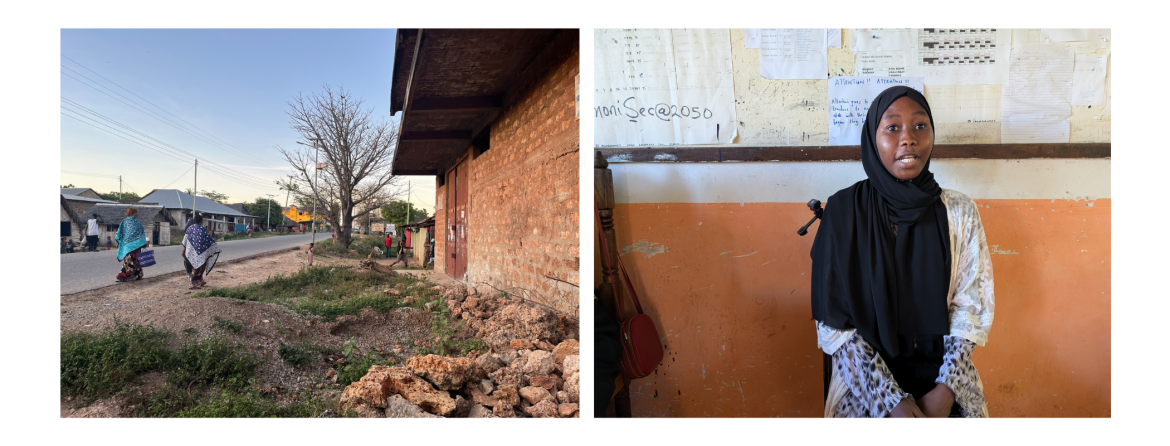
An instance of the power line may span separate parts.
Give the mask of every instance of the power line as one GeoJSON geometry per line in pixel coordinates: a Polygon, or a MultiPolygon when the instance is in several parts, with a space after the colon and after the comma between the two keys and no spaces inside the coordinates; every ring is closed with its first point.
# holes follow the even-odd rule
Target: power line
{"type": "MultiPolygon", "coordinates": [[[[112,84],[152,105],[156,108],[168,114],[215,139],[242,152],[239,148],[194,125],[178,116],[171,113],[165,109],[144,98],[130,90],[103,76],[99,73],[72,59],[67,56],[61,55],[66,59],[94,74],[112,84]]],[[[268,167],[274,167],[265,163],[258,159],[253,158],[255,161],[268,167]]]]}
{"type": "MultiPolygon", "coordinates": [[[[134,139],[139,141],[132,141],[156,151],[164,150],[166,154],[189,163],[198,157],[176,147],[138,131],[130,127],[92,111],[80,105],[76,105],[103,119],[129,130],[146,138],[157,142],[175,150],[173,151],[149,142],[120,130],[116,129],[87,116],[82,115],[76,110],[62,104],[63,109],[76,113],[82,117],[134,139]],[[174,151],[176,151],[190,158],[185,158],[174,151]]],[[[244,174],[205,159],[209,170],[243,185],[265,189],[271,188],[266,179],[244,174]]],[[[66,101],[75,104],[74,102],[62,97],[66,101]]],[[[120,135],[115,135],[128,139],[120,135]]]]}
{"type": "MultiPolygon", "coordinates": [[[[147,148],[154,151],[171,157],[186,163],[193,162],[193,159],[188,159],[165,150],[133,139],[124,135],[126,133],[117,130],[111,131],[109,126],[102,124],[91,118],[84,116],[74,116],[63,111],[62,114],[83,123],[133,143],[147,148]],[[83,121],[82,118],[88,119],[98,124],[83,121]],[[101,125],[106,128],[98,127],[101,125]]],[[[242,185],[263,190],[274,190],[269,186],[261,186],[261,181],[256,184],[245,183],[246,179],[238,179],[230,175],[219,171],[212,167],[207,167],[208,170],[227,179],[242,185]]],[[[63,109],[76,113],[78,112],[63,106],[63,109]]]]}
{"type": "MultiPolygon", "coordinates": [[[[270,168],[276,168],[253,156],[193,124],[181,118],[126,88],[67,56],[61,56],[112,84],[151,105],[165,113],[219,141],[219,144],[200,135],[197,135],[190,131],[167,119],[163,118],[155,112],[147,110],[139,110],[180,129],[220,149],[234,154],[240,157],[270,168]],[[224,147],[225,145],[232,148],[224,147]]],[[[61,66],[99,85],[100,83],[63,64],[61,66]]],[[[126,97],[107,87],[103,87],[117,95],[138,105],[145,109],[146,107],[131,99],[126,97]]],[[[72,78],[84,84],[85,82],[72,78]]],[[[91,85],[85,84],[93,88],[97,89],[91,85]]]]}
{"type": "MultiPolygon", "coordinates": [[[[213,142],[208,140],[200,135],[198,135],[185,128],[182,127],[173,122],[162,117],[156,113],[151,112],[151,111],[138,108],[139,107],[146,108],[140,104],[134,103],[134,105],[130,104],[123,100],[109,94],[79,79],[68,74],[69,73],[62,72],[62,74],[73,79],[102,93],[117,101],[122,103],[135,110],[146,114],[149,116],[169,125],[202,141],[210,144],[215,145],[213,142]],[[134,106],[138,104],[138,107],[134,106]]],[[[71,103],[79,107],[86,108],[79,104],[66,98],[62,97],[62,98],[71,103]]],[[[268,167],[278,169],[270,165],[260,162],[260,164],[263,164],[268,167]]],[[[85,109],[91,113],[98,114],[87,108],[85,109]]],[[[117,95],[125,98],[125,96],[117,95]]],[[[255,161],[254,159],[249,161],[255,161]]],[[[130,98],[126,98],[128,100],[130,98]]],[[[116,92],[113,93],[117,94],[116,92]]]]}
{"type": "MultiPolygon", "coordinates": [[[[141,132],[119,122],[94,111],[76,102],[64,97],[61,98],[71,105],[82,109],[89,114],[94,115],[100,118],[132,132],[182,153],[193,159],[199,157],[165,142],[141,132]]],[[[265,179],[231,169],[213,162],[207,161],[209,163],[228,171],[233,172],[247,179],[266,181],[265,179]]]]}
{"type": "Polygon", "coordinates": [[[177,181],[182,178],[194,168],[194,165],[186,171],[177,178],[171,182],[167,185],[159,189],[166,189],[177,181]]]}
{"type": "Polygon", "coordinates": [[[90,173],[77,172],[71,171],[61,170],[62,174],[63,173],[74,175],[78,175],[96,177],[105,178],[116,179],[119,177],[115,175],[94,174],[90,173]]]}

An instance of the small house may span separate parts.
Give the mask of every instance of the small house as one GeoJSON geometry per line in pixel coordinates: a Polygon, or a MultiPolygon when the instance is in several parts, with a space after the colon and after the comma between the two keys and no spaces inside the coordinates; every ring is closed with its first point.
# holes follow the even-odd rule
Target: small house
{"type": "Polygon", "coordinates": [[[80,215],[81,221],[87,221],[91,218],[96,218],[99,225],[99,245],[104,246],[107,237],[115,240],[118,227],[126,217],[127,208],[134,207],[138,212],[137,218],[142,224],[152,246],[167,246],[172,242],[179,243],[182,238],[173,239],[171,229],[178,226],[178,222],[161,206],[157,205],[123,204],[102,204],[93,205],[85,214],[80,215]]]}
{"type": "Polygon", "coordinates": [[[247,225],[254,224],[255,217],[231,208],[202,196],[194,197],[176,189],[155,189],[141,199],[138,203],[145,204],[150,203],[162,206],[172,220],[178,223],[172,230],[181,239],[183,231],[187,223],[186,215],[193,209],[204,216],[204,224],[213,234],[220,234],[233,231],[237,223],[247,225]]]}

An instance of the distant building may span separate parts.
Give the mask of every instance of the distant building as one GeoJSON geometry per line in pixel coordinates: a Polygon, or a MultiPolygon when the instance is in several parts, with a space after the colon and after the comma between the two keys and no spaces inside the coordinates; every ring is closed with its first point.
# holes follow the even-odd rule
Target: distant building
{"type": "Polygon", "coordinates": [[[148,242],[155,246],[166,246],[171,244],[172,240],[177,243],[182,239],[173,240],[171,229],[178,226],[178,222],[172,218],[163,206],[155,205],[129,204],[96,204],[79,217],[85,222],[95,217],[99,225],[99,245],[103,246],[107,237],[115,239],[117,230],[123,219],[128,208],[133,207],[138,211],[137,218],[142,224],[148,238],[148,242]]]}
{"type": "Polygon", "coordinates": [[[96,204],[113,204],[117,202],[101,199],[96,192],[88,188],[61,188],[61,206],[62,210],[60,236],[80,240],[85,240],[86,220],[77,220],[73,217],[78,218],[96,204]]]}
{"type": "Polygon", "coordinates": [[[219,234],[234,231],[237,224],[244,225],[254,224],[255,217],[231,208],[202,196],[194,197],[176,189],[155,189],[137,202],[144,204],[155,204],[163,207],[173,221],[177,222],[177,226],[172,228],[173,234],[181,238],[187,223],[187,215],[193,208],[204,216],[204,225],[214,233],[219,234]]]}
{"type": "Polygon", "coordinates": [[[394,175],[430,175],[435,177],[436,193],[435,228],[436,232],[435,269],[475,287],[490,284],[501,289],[530,290],[563,311],[577,311],[579,299],[576,288],[558,286],[550,277],[578,284],[579,125],[576,119],[576,80],[579,73],[579,30],[532,29],[398,29],[391,92],[391,113],[401,112],[399,138],[391,165],[394,175]]]}
{"type": "Polygon", "coordinates": [[[95,199],[102,199],[99,193],[90,188],[61,188],[61,194],[66,195],[70,195],[90,198],[95,199]]]}

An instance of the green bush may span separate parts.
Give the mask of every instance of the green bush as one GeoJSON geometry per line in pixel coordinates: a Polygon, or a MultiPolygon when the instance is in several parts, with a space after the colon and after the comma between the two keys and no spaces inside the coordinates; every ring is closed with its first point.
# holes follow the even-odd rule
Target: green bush
{"type": "Polygon", "coordinates": [[[304,346],[300,347],[296,347],[281,343],[278,348],[278,353],[281,357],[284,360],[295,368],[303,368],[313,363],[315,358],[312,351],[304,346]]]}
{"type": "Polygon", "coordinates": [[[213,385],[232,388],[238,388],[248,384],[261,364],[255,357],[241,352],[244,346],[216,337],[204,341],[186,340],[181,348],[173,353],[169,366],[168,383],[183,388],[213,385]]]}
{"type": "Polygon", "coordinates": [[[213,315],[213,322],[211,327],[217,329],[228,331],[239,335],[243,330],[243,326],[242,322],[225,319],[213,315]]]}
{"type": "Polygon", "coordinates": [[[61,394],[78,397],[87,404],[99,398],[104,398],[124,389],[138,374],[167,368],[170,356],[166,346],[171,334],[150,326],[124,324],[115,320],[115,326],[98,334],[75,332],[63,334],[61,341],[61,394]]]}

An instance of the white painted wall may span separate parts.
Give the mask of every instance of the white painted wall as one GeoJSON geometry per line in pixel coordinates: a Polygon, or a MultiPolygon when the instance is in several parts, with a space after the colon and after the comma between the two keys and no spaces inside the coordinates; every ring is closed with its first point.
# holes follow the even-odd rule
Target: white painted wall
{"type": "MultiPolygon", "coordinates": [[[[836,161],[830,162],[663,163],[612,163],[608,166],[613,172],[615,198],[618,203],[667,203],[806,202],[813,197],[824,201],[835,192],[866,178],[860,161],[836,161]]],[[[945,160],[931,161],[931,170],[942,187],[956,190],[976,199],[1087,199],[1110,198],[1111,159],[945,160]]]]}

